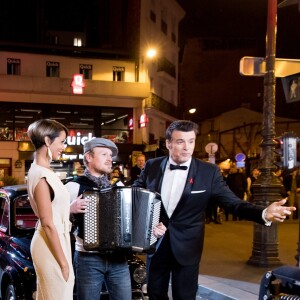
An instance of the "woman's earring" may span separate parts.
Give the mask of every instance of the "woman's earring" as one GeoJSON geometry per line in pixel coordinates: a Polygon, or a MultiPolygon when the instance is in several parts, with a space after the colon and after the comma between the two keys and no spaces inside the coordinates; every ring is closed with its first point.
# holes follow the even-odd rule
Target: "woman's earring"
{"type": "Polygon", "coordinates": [[[48,146],[47,151],[49,158],[49,162],[53,161],[52,160],[52,153],[49,147],[48,146]]]}

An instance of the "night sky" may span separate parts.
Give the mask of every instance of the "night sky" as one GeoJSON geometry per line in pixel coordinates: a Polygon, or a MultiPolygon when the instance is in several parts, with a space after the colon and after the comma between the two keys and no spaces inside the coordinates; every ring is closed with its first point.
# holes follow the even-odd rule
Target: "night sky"
{"type": "MultiPolygon", "coordinates": [[[[257,42],[256,56],[261,57],[266,57],[266,43],[268,0],[177,0],[187,13],[180,24],[179,42],[182,55],[187,39],[196,37],[205,38],[254,38],[257,42]]],[[[276,58],[300,59],[300,13],[298,9],[298,5],[293,5],[277,9],[277,19],[276,58]]],[[[214,117],[215,115],[240,106],[249,95],[238,95],[235,99],[231,98],[231,108],[228,104],[220,103],[218,94],[213,98],[206,97],[203,82],[195,82],[200,90],[188,95],[184,101],[188,102],[191,98],[193,103],[197,97],[201,99],[200,112],[200,119],[204,117],[214,117]],[[211,111],[210,112],[212,104],[219,109],[211,111]],[[208,103],[203,103],[204,100],[209,98],[208,103]]],[[[300,101],[287,104],[283,95],[281,78],[276,80],[276,115],[289,118],[300,119],[300,101]]],[[[231,96],[227,87],[234,84],[230,81],[236,74],[227,74],[227,76],[222,78],[222,81],[228,80],[228,83],[218,87],[220,89],[224,88],[224,91],[217,91],[229,97],[231,96]]],[[[255,98],[249,107],[257,111],[262,111],[262,99],[255,98]]],[[[248,77],[239,80],[251,82],[258,79],[248,77]]],[[[238,66],[231,71],[237,73],[238,66]]],[[[206,73],[206,80],[210,78],[208,73],[206,73]]],[[[254,56],[246,53],[242,56],[254,56]]],[[[227,66],[223,65],[220,72],[227,66]]],[[[278,0],[278,4],[282,2],[282,0],[278,0]]],[[[205,89],[211,89],[208,85],[205,89]]],[[[195,81],[200,80],[195,77],[195,81]]]]}
{"type": "MultiPolygon", "coordinates": [[[[184,45],[186,38],[195,37],[256,37],[260,43],[260,50],[264,57],[266,50],[265,42],[267,26],[267,12],[268,0],[177,0],[186,12],[186,16],[182,21],[180,27],[180,46],[184,45]]],[[[300,34],[300,13],[296,4],[278,9],[277,20],[277,57],[284,58],[298,58],[299,54],[300,34]]],[[[283,1],[278,0],[278,4],[283,1]]]]}

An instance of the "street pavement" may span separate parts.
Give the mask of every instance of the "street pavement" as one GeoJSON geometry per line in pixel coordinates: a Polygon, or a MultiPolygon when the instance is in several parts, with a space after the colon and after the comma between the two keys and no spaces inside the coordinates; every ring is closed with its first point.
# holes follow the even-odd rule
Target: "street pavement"
{"type": "MultiPolygon", "coordinates": [[[[199,286],[196,300],[257,300],[259,294],[260,282],[266,272],[272,269],[272,267],[268,268],[254,266],[247,263],[252,254],[253,234],[254,223],[249,221],[230,221],[224,221],[220,224],[211,223],[206,225],[205,230],[205,240],[201,263],[199,267],[199,273],[198,282],[199,286]]],[[[285,265],[296,266],[297,261],[295,257],[297,253],[299,232],[299,220],[287,220],[283,223],[278,223],[278,248],[279,258],[281,265],[285,265]]],[[[170,300],[172,300],[171,285],[168,293],[170,300]]]]}
{"type": "MultiPolygon", "coordinates": [[[[223,300],[227,299],[248,300],[253,300],[258,299],[260,281],[265,273],[272,268],[265,268],[253,266],[247,263],[252,254],[253,232],[253,222],[245,221],[233,221],[224,221],[220,224],[211,223],[206,225],[205,242],[199,273],[199,289],[197,299],[206,300],[223,300]]],[[[294,256],[297,254],[299,231],[299,224],[298,220],[287,220],[283,223],[278,224],[278,244],[279,258],[282,265],[290,265],[295,266],[297,262],[294,256]]]]}

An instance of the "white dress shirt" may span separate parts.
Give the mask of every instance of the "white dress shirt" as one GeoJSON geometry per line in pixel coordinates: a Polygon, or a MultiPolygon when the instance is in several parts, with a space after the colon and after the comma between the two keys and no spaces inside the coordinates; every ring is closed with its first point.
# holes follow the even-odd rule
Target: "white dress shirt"
{"type": "Polygon", "coordinates": [[[191,158],[186,162],[179,166],[187,166],[187,170],[170,170],[170,164],[176,164],[170,156],[166,168],[164,174],[162,183],[161,194],[163,204],[168,215],[170,218],[174,211],[182,195],[186,182],[190,164],[191,162],[191,158]]]}

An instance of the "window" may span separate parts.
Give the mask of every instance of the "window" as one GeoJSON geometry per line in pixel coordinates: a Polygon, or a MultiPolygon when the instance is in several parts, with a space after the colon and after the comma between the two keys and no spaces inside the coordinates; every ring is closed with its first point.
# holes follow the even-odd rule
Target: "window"
{"type": "Polygon", "coordinates": [[[21,75],[21,59],[11,58],[7,58],[7,75],[21,75]]]}
{"type": "Polygon", "coordinates": [[[6,201],[6,197],[3,196],[3,199],[1,196],[0,200],[1,199],[1,222],[0,226],[4,229],[2,230],[6,230],[8,226],[8,219],[9,209],[8,198],[6,201]]]}
{"type": "Polygon", "coordinates": [[[177,41],[176,32],[177,23],[175,17],[173,17],[171,23],[171,38],[174,43],[178,42],[177,41]]]}
{"type": "Polygon", "coordinates": [[[46,64],[46,76],[49,77],[59,77],[59,73],[60,63],[58,62],[47,61],[46,64]]]}
{"type": "Polygon", "coordinates": [[[125,79],[125,67],[121,67],[115,66],[113,68],[113,81],[124,81],[125,79]]]}
{"type": "Polygon", "coordinates": [[[166,27],[168,27],[166,22],[163,20],[161,20],[161,30],[166,36],[167,34],[168,28],[166,27]]]}
{"type": "Polygon", "coordinates": [[[150,14],[150,18],[153,23],[156,23],[156,15],[151,9],[150,14]]]}
{"type": "Polygon", "coordinates": [[[35,228],[37,220],[37,218],[34,213],[31,207],[28,196],[22,196],[17,199],[16,198],[14,202],[15,214],[15,224],[18,228],[25,229],[30,229],[35,228]]]}
{"type": "Polygon", "coordinates": [[[176,43],[177,39],[175,33],[172,32],[171,37],[173,42],[176,43]]]}
{"type": "Polygon", "coordinates": [[[80,70],[80,74],[83,74],[83,78],[86,79],[92,79],[92,69],[93,69],[92,65],[86,64],[80,64],[79,66],[80,70]]]}
{"type": "Polygon", "coordinates": [[[161,13],[161,30],[166,36],[168,32],[167,17],[167,8],[165,7],[163,7],[161,13]]]}
{"type": "Polygon", "coordinates": [[[80,47],[82,46],[82,39],[77,37],[75,37],[73,41],[73,46],[80,47]]]}

